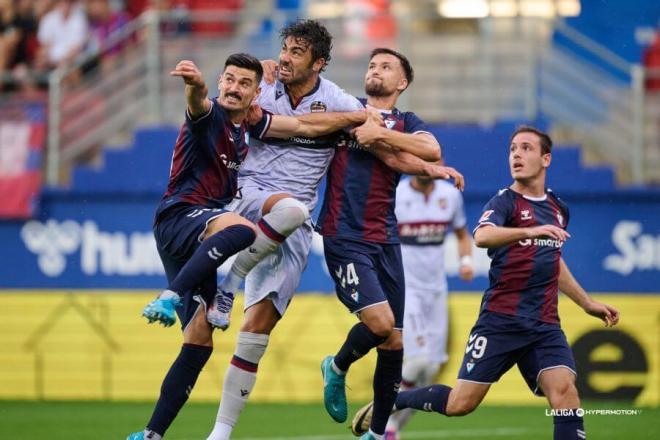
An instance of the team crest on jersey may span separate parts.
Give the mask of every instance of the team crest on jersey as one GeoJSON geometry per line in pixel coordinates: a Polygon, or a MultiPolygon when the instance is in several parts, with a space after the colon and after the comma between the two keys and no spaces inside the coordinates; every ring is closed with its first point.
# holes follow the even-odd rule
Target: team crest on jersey
{"type": "Polygon", "coordinates": [[[438,204],[441,209],[446,209],[448,205],[448,202],[446,198],[442,198],[438,200],[438,204]]]}
{"type": "Polygon", "coordinates": [[[311,103],[310,108],[310,112],[315,113],[326,112],[327,108],[326,104],[321,101],[315,101],[311,103]]]}
{"type": "Polygon", "coordinates": [[[529,210],[521,210],[521,220],[531,220],[532,218],[531,214],[529,210]]]}
{"type": "Polygon", "coordinates": [[[556,215],[559,225],[559,226],[563,227],[564,225],[564,218],[562,214],[558,211],[557,211],[556,215]]]}
{"type": "Polygon", "coordinates": [[[275,95],[275,100],[278,100],[282,95],[283,97],[284,92],[280,90],[276,90],[275,95]]]}
{"type": "Polygon", "coordinates": [[[387,129],[392,129],[395,125],[397,121],[394,119],[388,119],[384,120],[385,125],[387,129]]]}

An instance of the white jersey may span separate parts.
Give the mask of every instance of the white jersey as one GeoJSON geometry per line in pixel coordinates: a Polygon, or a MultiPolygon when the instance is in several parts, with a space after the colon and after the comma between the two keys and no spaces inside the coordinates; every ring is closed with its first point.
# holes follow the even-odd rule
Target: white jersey
{"type": "Polygon", "coordinates": [[[444,265],[445,252],[443,244],[447,233],[452,229],[458,229],[466,227],[466,220],[461,193],[448,182],[439,180],[435,180],[435,186],[431,194],[427,197],[422,193],[412,188],[410,179],[406,179],[399,184],[397,189],[395,213],[398,221],[406,286],[406,290],[443,292],[447,292],[447,283],[444,265]]]}
{"type": "MultiPolygon", "coordinates": [[[[335,135],[317,138],[293,137],[286,140],[270,138],[262,140],[251,139],[249,152],[240,169],[239,176],[239,187],[245,185],[262,187],[268,191],[281,191],[290,193],[293,197],[306,204],[311,211],[317,203],[318,187],[334,155],[335,135]]],[[[320,77],[318,83],[312,91],[301,99],[297,105],[293,106],[283,84],[278,81],[269,85],[262,81],[257,103],[264,109],[276,115],[296,116],[314,112],[344,112],[362,109],[363,105],[355,98],[330,81],[320,77]]]]}

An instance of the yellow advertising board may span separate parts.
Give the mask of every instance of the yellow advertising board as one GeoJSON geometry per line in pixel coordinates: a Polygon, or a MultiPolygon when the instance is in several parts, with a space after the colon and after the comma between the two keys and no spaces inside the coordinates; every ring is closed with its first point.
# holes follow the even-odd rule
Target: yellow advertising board
{"type": "MultiPolygon", "coordinates": [[[[153,298],[153,292],[137,291],[2,291],[3,316],[0,322],[0,399],[81,399],[154,400],[158,395],[160,384],[181,345],[179,328],[164,328],[146,323],[140,316],[142,307],[153,298]]],[[[639,405],[655,406],[659,404],[660,295],[604,295],[595,297],[619,307],[622,316],[621,325],[614,329],[605,329],[598,320],[586,315],[565,297],[559,302],[562,325],[575,352],[579,376],[578,383],[583,397],[608,399],[625,398],[639,405]]],[[[336,352],[355,320],[332,295],[306,294],[296,296],[286,315],[272,336],[268,351],[259,366],[259,375],[252,401],[319,401],[323,397],[319,365],[324,356],[336,352]]],[[[241,318],[242,297],[238,296],[233,323],[228,331],[216,333],[214,354],[202,373],[192,395],[193,400],[217,401],[220,395],[223,375],[232,353],[241,318]]],[[[477,316],[481,294],[452,294],[450,298],[450,359],[439,380],[450,385],[454,383],[468,333],[477,316]]],[[[532,396],[515,367],[494,385],[485,402],[493,404],[545,404],[544,400],[532,396]]],[[[357,401],[370,400],[375,355],[371,354],[354,365],[347,380],[349,400],[357,401]]]]}

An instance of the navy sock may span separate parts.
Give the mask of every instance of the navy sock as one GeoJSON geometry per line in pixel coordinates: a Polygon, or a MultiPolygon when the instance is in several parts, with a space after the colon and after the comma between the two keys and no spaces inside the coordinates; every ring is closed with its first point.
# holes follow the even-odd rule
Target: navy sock
{"type": "Polygon", "coordinates": [[[386,338],[378,336],[370,331],[366,324],[360,322],[351,328],[343,345],[335,356],[334,361],[335,365],[342,371],[348,371],[350,365],[368,353],[373,348],[385,342],[386,338]]]}
{"type": "Polygon", "coordinates": [[[403,350],[388,350],[378,349],[378,358],[373,381],[374,399],[372,420],[370,428],[374,433],[383,435],[398,393],[402,375],[403,350]]]}
{"type": "Polygon", "coordinates": [[[400,392],[397,396],[395,405],[397,410],[409,408],[426,411],[434,411],[446,415],[446,408],[449,396],[452,388],[445,385],[431,385],[433,386],[418,388],[400,392]]]}
{"type": "Polygon", "coordinates": [[[586,439],[586,436],[584,428],[583,417],[575,415],[565,415],[567,416],[556,415],[554,418],[554,440],[581,440],[586,439]]]}
{"type": "Polygon", "coordinates": [[[204,240],[190,258],[170,285],[168,289],[177,293],[181,296],[197,287],[203,279],[214,273],[221,264],[228,258],[253,243],[256,237],[254,230],[248,226],[240,224],[230,226],[204,240]]]}
{"type": "Polygon", "coordinates": [[[182,350],[172,365],[161,386],[161,393],[147,428],[163,436],[188,398],[201,371],[212,353],[212,347],[189,344],[183,344],[182,350]]]}

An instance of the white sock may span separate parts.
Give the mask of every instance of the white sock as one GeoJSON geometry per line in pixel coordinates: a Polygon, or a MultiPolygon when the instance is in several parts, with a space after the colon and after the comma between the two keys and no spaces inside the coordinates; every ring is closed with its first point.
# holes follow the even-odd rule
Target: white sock
{"type": "Polygon", "coordinates": [[[162,436],[148,429],[145,429],[143,432],[145,440],[161,440],[162,438],[162,436]]]}
{"type": "Polygon", "coordinates": [[[370,429],[369,432],[374,439],[378,440],[382,440],[383,436],[375,433],[370,429]]]}
{"type": "Polygon", "coordinates": [[[331,368],[339,375],[346,375],[347,373],[347,372],[340,369],[336,365],[333,360],[331,363],[331,368]]]}
{"type": "Polygon", "coordinates": [[[231,279],[227,279],[229,275],[222,282],[220,286],[222,290],[235,292],[240,286],[240,281],[245,278],[250,270],[267,255],[271,253],[290,235],[309,218],[309,210],[303,203],[295,199],[287,197],[282,199],[275,203],[268,214],[264,215],[257,225],[257,235],[255,241],[252,245],[238,253],[231,269],[231,279]],[[237,278],[240,278],[238,287],[236,287],[237,278]]]}
{"type": "Polygon", "coordinates": [[[235,353],[225,375],[221,400],[215,426],[207,440],[227,440],[255,385],[257,366],[267,347],[269,337],[268,335],[245,332],[239,332],[235,353]]]}
{"type": "Polygon", "coordinates": [[[173,298],[180,299],[180,297],[176,292],[166,289],[159,295],[159,299],[168,299],[173,298]]]}

